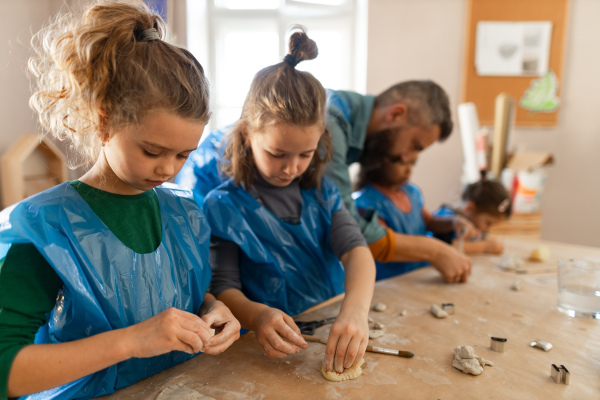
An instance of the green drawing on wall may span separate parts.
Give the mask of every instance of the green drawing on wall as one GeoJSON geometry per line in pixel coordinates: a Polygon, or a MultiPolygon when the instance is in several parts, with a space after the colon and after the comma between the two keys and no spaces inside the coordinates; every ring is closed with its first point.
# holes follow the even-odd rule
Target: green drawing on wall
{"type": "Polygon", "coordinates": [[[520,99],[519,104],[520,106],[533,112],[544,112],[548,113],[556,111],[560,104],[560,99],[556,95],[558,87],[556,76],[551,70],[546,75],[538,79],[532,80],[531,86],[526,90],[524,96],[520,99]]]}

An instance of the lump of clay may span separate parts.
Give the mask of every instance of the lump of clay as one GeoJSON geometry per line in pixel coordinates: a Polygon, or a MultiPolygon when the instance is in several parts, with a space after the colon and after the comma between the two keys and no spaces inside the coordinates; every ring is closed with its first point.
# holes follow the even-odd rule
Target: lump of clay
{"type": "Polygon", "coordinates": [[[530,253],[529,260],[539,262],[544,262],[548,260],[550,256],[550,251],[548,247],[544,245],[541,245],[537,247],[530,253]]]}
{"type": "Polygon", "coordinates": [[[379,338],[383,336],[385,332],[384,330],[375,329],[371,329],[370,331],[369,329],[369,338],[371,339],[375,339],[379,338]]]}
{"type": "Polygon", "coordinates": [[[375,304],[374,304],[372,308],[375,311],[381,312],[386,310],[387,307],[386,304],[380,302],[375,304]]]}
{"type": "Polygon", "coordinates": [[[430,306],[430,311],[435,317],[440,318],[444,318],[448,317],[449,314],[439,306],[435,304],[434,304],[430,306]]]}
{"type": "Polygon", "coordinates": [[[330,381],[334,382],[338,382],[342,381],[355,379],[362,374],[362,370],[361,366],[364,364],[364,359],[362,359],[356,364],[349,368],[344,369],[343,373],[338,373],[335,371],[325,371],[324,362],[322,366],[321,372],[324,378],[330,381]]]}
{"type": "Polygon", "coordinates": [[[522,258],[511,255],[507,255],[502,258],[502,259],[499,264],[500,267],[504,269],[512,270],[519,269],[524,266],[524,261],[522,258]]]}
{"type": "Polygon", "coordinates": [[[474,353],[474,349],[470,346],[458,346],[454,348],[454,353],[455,357],[452,364],[453,367],[456,368],[465,373],[469,373],[473,375],[478,375],[482,373],[485,365],[493,366],[494,365],[491,361],[483,359],[482,357],[478,356],[474,353]]]}
{"type": "Polygon", "coordinates": [[[522,287],[522,285],[521,281],[517,279],[517,280],[514,281],[511,286],[511,289],[515,291],[520,291],[522,287]]]}
{"type": "Polygon", "coordinates": [[[373,329],[378,330],[382,330],[386,327],[385,326],[383,323],[377,322],[373,325],[373,329]]]}

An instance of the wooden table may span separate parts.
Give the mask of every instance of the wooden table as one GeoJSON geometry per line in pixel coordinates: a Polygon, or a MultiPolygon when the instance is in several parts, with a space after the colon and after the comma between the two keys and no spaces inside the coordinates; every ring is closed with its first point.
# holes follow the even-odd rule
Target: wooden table
{"type": "MultiPolygon", "coordinates": [[[[370,317],[385,324],[386,334],[370,344],[412,351],[416,357],[409,359],[371,353],[365,355],[366,364],[363,375],[353,381],[334,383],[324,380],[319,371],[326,346],[311,342],[308,349],[285,359],[269,359],[262,353],[253,333],[245,334],[226,352],[218,356],[202,355],[106,397],[112,399],[155,399],[163,389],[173,384],[181,383],[205,395],[220,399],[545,399],[600,399],[600,321],[567,317],[556,310],[557,284],[556,273],[519,275],[498,269],[499,256],[475,256],[472,277],[467,284],[445,284],[434,268],[425,268],[391,279],[377,282],[373,302],[385,302],[388,310],[379,313],[372,311],[370,317]],[[459,345],[471,345],[477,354],[496,363],[478,376],[468,375],[452,368],[453,348],[459,345]],[[565,365],[571,373],[570,385],[556,384],[549,375],[552,363],[565,365]],[[436,319],[429,312],[430,304],[455,303],[456,313],[445,319],[436,319]],[[507,352],[500,353],[490,350],[490,336],[508,338],[507,352]],[[547,353],[528,344],[536,339],[550,341],[554,347],[547,353]],[[511,285],[517,278],[523,283],[520,291],[511,290],[511,285]],[[407,310],[405,317],[397,314],[403,310],[407,310]]],[[[600,249],[546,242],[552,253],[551,267],[558,258],[600,257],[600,249]]],[[[505,239],[506,254],[526,257],[540,242],[505,239]]],[[[318,319],[337,315],[340,303],[335,301],[301,316],[303,320],[318,319]]],[[[318,328],[315,336],[327,337],[328,327],[318,328]]]]}

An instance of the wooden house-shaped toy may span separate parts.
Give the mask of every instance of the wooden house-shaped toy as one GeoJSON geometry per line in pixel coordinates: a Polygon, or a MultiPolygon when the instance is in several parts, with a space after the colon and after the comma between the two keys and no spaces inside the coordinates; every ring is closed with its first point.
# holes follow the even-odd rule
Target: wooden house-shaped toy
{"type": "Polygon", "coordinates": [[[68,180],[68,170],[65,157],[62,153],[46,136],[37,134],[29,134],[20,138],[2,157],[0,162],[2,197],[2,207],[6,207],[37,193],[68,180]]]}

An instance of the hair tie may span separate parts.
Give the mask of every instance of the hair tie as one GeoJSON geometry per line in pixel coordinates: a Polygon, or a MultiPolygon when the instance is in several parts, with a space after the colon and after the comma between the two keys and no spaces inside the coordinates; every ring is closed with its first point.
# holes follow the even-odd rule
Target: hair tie
{"type": "Polygon", "coordinates": [[[503,213],[505,212],[508,207],[510,203],[510,199],[506,198],[498,205],[498,212],[503,213]]]}
{"type": "Polygon", "coordinates": [[[293,55],[289,54],[287,54],[284,58],[284,60],[283,61],[292,67],[294,67],[299,63],[293,55]]]}
{"type": "Polygon", "coordinates": [[[140,37],[139,41],[142,42],[157,40],[160,40],[160,37],[156,29],[157,28],[151,28],[142,31],[140,37]]]}

